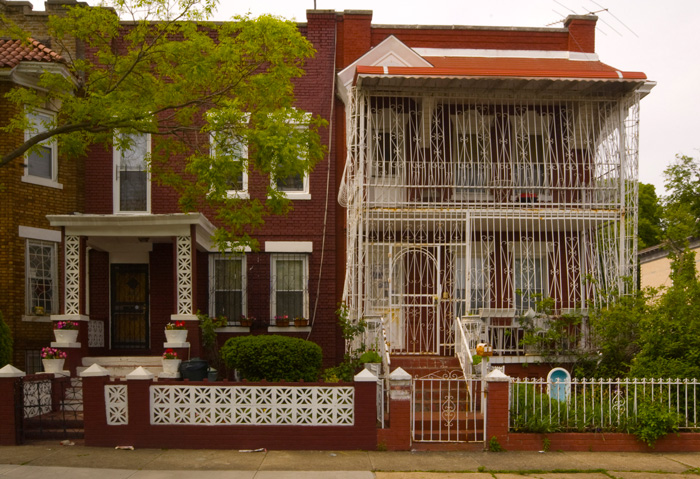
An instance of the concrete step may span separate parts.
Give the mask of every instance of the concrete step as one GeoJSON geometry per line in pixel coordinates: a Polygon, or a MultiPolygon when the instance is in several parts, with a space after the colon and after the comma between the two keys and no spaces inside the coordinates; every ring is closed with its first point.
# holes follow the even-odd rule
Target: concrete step
{"type": "Polygon", "coordinates": [[[107,369],[111,378],[122,378],[126,376],[138,367],[143,367],[152,373],[156,376],[162,372],[162,367],[161,356],[106,356],[102,357],[84,357],[82,360],[82,367],[77,368],[78,374],[94,364],[96,364],[107,369]]]}

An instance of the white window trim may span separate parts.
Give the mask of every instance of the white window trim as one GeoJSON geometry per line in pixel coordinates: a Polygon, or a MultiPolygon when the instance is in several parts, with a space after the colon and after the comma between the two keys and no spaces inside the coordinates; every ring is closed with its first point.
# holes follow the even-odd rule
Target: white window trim
{"type": "MultiPolygon", "coordinates": [[[[25,155],[25,165],[24,174],[22,178],[22,182],[42,186],[59,189],[63,189],[63,185],[58,182],[58,146],[55,139],[49,139],[40,143],[40,145],[48,146],[51,150],[51,166],[52,178],[46,178],[34,176],[29,174],[29,156],[25,155]]],[[[49,110],[38,108],[32,109],[25,109],[26,114],[34,112],[55,119],[56,113],[49,110]]],[[[24,135],[25,142],[34,135],[25,130],[24,135]]]]}
{"type": "Polygon", "coordinates": [[[45,315],[58,314],[58,265],[58,243],[56,242],[27,238],[25,242],[25,301],[24,310],[26,315],[34,315],[31,304],[32,298],[30,284],[30,267],[29,248],[31,244],[35,244],[43,246],[51,246],[51,264],[52,294],[52,303],[55,309],[54,311],[46,311],[45,315]]]}
{"type": "MultiPolygon", "coordinates": [[[[215,294],[215,277],[216,273],[215,264],[216,260],[236,259],[240,259],[241,263],[241,283],[242,291],[241,310],[243,315],[248,315],[247,308],[247,256],[244,254],[237,254],[235,253],[224,256],[220,254],[213,254],[209,255],[209,312],[210,316],[215,315],[216,313],[215,294]]],[[[228,322],[234,322],[239,320],[241,318],[228,318],[228,322]]]]}
{"type": "Polygon", "coordinates": [[[272,253],[313,253],[313,242],[309,241],[265,241],[265,252],[272,253]]]}
{"type": "MultiPolygon", "coordinates": [[[[303,318],[309,318],[309,292],[308,288],[309,274],[309,255],[305,253],[278,253],[271,256],[271,271],[270,304],[270,316],[272,321],[277,314],[276,306],[276,293],[275,280],[277,276],[276,272],[277,268],[277,259],[301,259],[303,262],[303,308],[303,318]]],[[[291,322],[295,318],[289,318],[291,322]]]]}
{"type": "MultiPolygon", "coordinates": [[[[112,181],[113,189],[113,210],[114,214],[125,215],[132,215],[149,214],[151,211],[151,178],[150,171],[147,171],[146,192],[146,211],[121,211],[119,207],[120,203],[120,196],[118,178],[118,166],[121,160],[121,154],[115,143],[112,148],[113,152],[113,158],[112,171],[113,177],[112,181]]],[[[146,153],[149,157],[151,153],[151,133],[146,133],[147,148],[146,153]]],[[[117,132],[115,136],[122,134],[117,132]]]]}

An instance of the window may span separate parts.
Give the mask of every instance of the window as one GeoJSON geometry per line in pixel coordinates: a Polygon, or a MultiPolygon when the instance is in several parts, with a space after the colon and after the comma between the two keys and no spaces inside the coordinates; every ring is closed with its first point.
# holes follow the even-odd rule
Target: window
{"type": "Polygon", "coordinates": [[[27,240],[26,263],[26,314],[36,314],[40,311],[44,314],[57,314],[57,284],[56,279],[57,275],[56,262],[56,243],[31,240],[27,240]]]}
{"type": "Polygon", "coordinates": [[[402,166],[405,153],[405,145],[406,125],[408,121],[408,115],[399,112],[398,106],[391,106],[377,109],[371,116],[371,154],[372,176],[377,178],[397,176],[402,166]]]}
{"type": "MultiPolygon", "coordinates": [[[[490,272],[488,258],[478,253],[471,257],[471,261],[467,265],[467,258],[463,256],[456,256],[454,260],[455,261],[454,272],[455,276],[454,280],[455,290],[453,294],[456,300],[456,306],[455,317],[461,317],[470,314],[477,314],[481,309],[490,307],[490,272]]],[[[476,251],[480,252],[480,245],[475,243],[476,251]]]]}
{"type": "Polygon", "coordinates": [[[273,254],[271,264],[272,271],[271,284],[271,312],[273,317],[287,315],[291,319],[298,317],[308,318],[308,256],[304,254],[273,254]]]}
{"type": "Polygon", "coordinates": [[[246,301],[246,261],[244,255],[218,255],[210,255],[210,310],[215,317],[227,317],[229,324],[238,322],[243,314],[247,314],[246,301]]]}
{"type": "Polygon", "coordinates": [[[453,116],[456,132],[454,149],[456,156],[453,160],[454,164],[455,184],[458,192],[483,193],[490,184],[492,175],[490,122],[492,122],[492,117],[479,114],[474,110],[453,116]]]}
{"type": "MultiPolygon", "coordinates": [[[[114,151],[115,173],[115,212],[148,212],[150,208],[150,185],[147,162],[150,149],[150,134],[130,134],[127,138],[131,141],[128,147],[121,148],[115,146],[114,151]]],[[[119,139],[126,139],[122,135],[119,139]]]]}
{"type": "MultiPolygon", "coordinates": [[[[40,183],[49,185],[57,181],[57,146],[55,140],[49,139],[38,144],[35,151],[28,153],[26,159],[27,163],[26,176],[34,179],[38,179],[40,183]]],[[[25,133],[25,141],[36,135],[47,131],[47,127],[55,118],[55,114],[44,111],[35,110],[27,113],[27,117],[29,125],[25,133]]]]}
{"type": "Polygon", "coordinates": [[[217,133],[212,133],[210,137],[211,145],[211,155],[215,164],[220,167],[223,160],[227,170],[231,170],[228,180],[228,188],[227,192],[229,197],[248,198],[248,177],[247,168],[248,148],[246,143],[238,137],[233,135],[228,135],[221,132],[217,133]]]}
{"type": "Polygon", "coordinates": [[[547,115],[541,115],[533,111],[529,111],[521,115],[514,115],[514,128],[516,132],[516,138],[513,165],[513,183],[517,188],[516,193],[521,201],[535,200],[542,201],[542,188],[548,185],[547,169],[550,165],[551,159],[549,148],[550,141],[549,136],[549,121],[547,115]]]}
{"type": "MultiPolygon", "coordinates": [[[[296,173],[283,178],[277,178],[274,182],[275,188],[279,191],[284,192],[287,197],[291,199],[310,199],[309,178],[308,172],[303,173],[296,173]]],[[[305,160],[302,153],[299,157],[300,160],[305,160]]],[[[298,126],[297,129],[305,128],[306,127],[298,126]]]]}
{"type": "Polygon", "coordinates": [[[536,303],[548,296],[547,257],[547,244],[535,241],[524,241],[516,244],[520,249],[514,252],[513,272],[514,276],[513,281],[514,289],[515,307],[519,312],[523,313],[530,309],[536,310],[536,303]]]}

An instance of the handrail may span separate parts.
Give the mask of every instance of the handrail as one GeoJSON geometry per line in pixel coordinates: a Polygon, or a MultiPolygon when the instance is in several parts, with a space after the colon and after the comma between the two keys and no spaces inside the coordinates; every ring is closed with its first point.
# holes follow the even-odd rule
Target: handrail
{"type": "Polygon", "coordinates": [[[381,328],[382,336],[382,361],[384,376],[388,377],[390,370],[391,363],[389,345],[387,338],[387,334],[385,324],[385,318],[382,316],[380,319],[381,328]]]}
{"type": "Polygon", "coordinates": [[[455,323],[455,355],[459,360],[465,378],[472,377],[474,374],[473,355],[469,345],[464,329],[461,318],[455,317],[454,321],[455,323]]]}

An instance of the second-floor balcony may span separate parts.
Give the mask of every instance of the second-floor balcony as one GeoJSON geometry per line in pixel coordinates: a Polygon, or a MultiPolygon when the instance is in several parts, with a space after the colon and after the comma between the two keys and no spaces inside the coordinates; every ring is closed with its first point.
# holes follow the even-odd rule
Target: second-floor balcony
{"type": "Polygon", "coordinates": [[[360,190],[364,208],[578,208],[617,210],[624,207],[630,186],[627,180],[636,175],[636,157],[627,158],[627,144],[636,141],[637,111],[628,102],[608,98],[555,100],[488,98],[423,95],[396,95],[366,93],[359,95],[356,114],[356,144],[351,146],[355,194],[360,190]]]}

